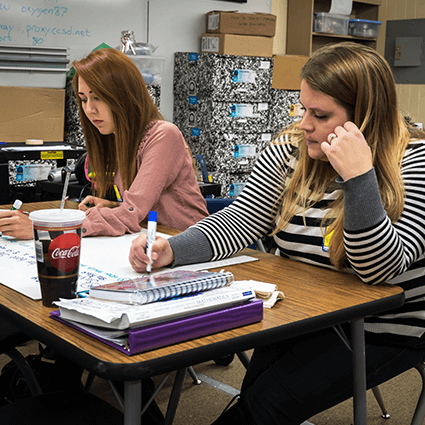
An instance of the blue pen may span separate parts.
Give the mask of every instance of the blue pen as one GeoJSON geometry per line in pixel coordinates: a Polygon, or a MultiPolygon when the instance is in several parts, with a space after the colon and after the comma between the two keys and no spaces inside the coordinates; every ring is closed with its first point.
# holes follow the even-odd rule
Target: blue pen
{"type": "Polygon", "coordinates": [[[153,211],[150,211],[148,218],[147,234],[146,253],[147,254],[149,258],[149,262],[146,267],[146,272],[149,273],[151,272],[152,254],[152,247],[155,240],[156,235],[157,219],[157,212],[153,211]]]}

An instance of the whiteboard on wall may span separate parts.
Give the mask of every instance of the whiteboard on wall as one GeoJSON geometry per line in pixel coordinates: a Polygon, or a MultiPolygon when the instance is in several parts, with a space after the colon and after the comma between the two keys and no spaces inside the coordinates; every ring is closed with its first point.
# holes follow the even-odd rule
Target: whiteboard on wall
{"type": "Polygon", "coordinates": [[[27,1],[7,0],[0,2],[0,45],[8,45],[54,47],[67,47],[70,61],[82,58],[101,43],[105,43],[112,47],[120,46],[121,30],[133,30],[137,42],[145,42],[147,35],[147,0],[35,0],[27,1]]]}

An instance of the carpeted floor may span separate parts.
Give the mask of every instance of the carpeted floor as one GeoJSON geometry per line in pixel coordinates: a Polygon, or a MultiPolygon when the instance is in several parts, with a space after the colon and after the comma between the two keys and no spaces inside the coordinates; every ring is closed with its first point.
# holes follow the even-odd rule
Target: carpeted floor
{"type": "MultiPolygon", "coordinates": [[[[232,363],[227,366],[220,366],[213,362],[208,362],[194,366],[195,371],[208,383],[203,382],[199,385],[194,385],[192,379],[188,375],[185,381],[180,401],[173,424],[178,425],[209,425],[217,418],[232,398],[232,392],[233,388],[239,389],[244,375],[244,368],[236,356],[232,363]],[[219,389],[212,387],[216,384],[214,380],[224,384],[217,384],[219,389]]],[[[412,417],[421,388],[421,379],[419,373],[413,369],[382,385],[381,389],[387,409],[391,415],[391,419],[383,419],[376,401],[371,391],[368,391],[368,425],[409,425],[412,417]]],[[[315,416],[307,421],[315,425],[353,425],[352,399],[347,401],[315,416]]],[[[90,391],[119,407],[115,397],[107,381],[96,377],[90,391]]],[[[159,406],[164,413],[166,412],[168,399],[174,380],[174,374],[170,374],[156,399],[159,406]]],[[[36,352],[34,343],[21,349],[24,354],[36,352]]],[[[3,354],[0,358],[0,368],[9,360],[3,354]]],[[[155,377],[155,381],[158,385],[165,376],[155,377]]]]}

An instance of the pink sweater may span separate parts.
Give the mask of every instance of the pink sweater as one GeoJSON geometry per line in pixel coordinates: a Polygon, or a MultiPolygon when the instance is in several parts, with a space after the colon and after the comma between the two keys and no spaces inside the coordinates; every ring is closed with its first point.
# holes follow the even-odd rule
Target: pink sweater
{"type": "Polygon", "coordinates": [[[101,235],[118,236],[128,233],[134,233],[141,230],[140,224],[147,216],[150,210],[157,211],[158,223],[179,230],[183,230],[196,223],[208,215],[205,201],[201,194],[192,165],[192,160],[182,134],[174,124],[164,121],[156,121],[148,131],[138,150],[137,157],[138,172],[129,190],[124,192],[120,172],[116,173],[114,182],[122,193],[123,202],[116,208],[91,208],[86,213],[86,217],[83,223],[83,236],[92,236],[101,235]]]}

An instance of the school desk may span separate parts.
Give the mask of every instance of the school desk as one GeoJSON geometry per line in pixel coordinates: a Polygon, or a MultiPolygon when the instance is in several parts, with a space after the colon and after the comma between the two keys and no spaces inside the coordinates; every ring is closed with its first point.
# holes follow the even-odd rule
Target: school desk
{"type": "MultiPolygon", "coordinates": [[[[271,309],[265,309],[264,318],[261,322],[132,356],[127,356],[82,333],[49,318],[51,308],[43,307],[41,302],[32,300],[0,284],[0,315],[36,339],[52,347],[62,354],[96,375],[109,380],[121,380],[125,382],[125,397],[124,402],[125,424],[141,424],[140,413],[141,379],[177,370],[181,371],[190,366],[229,354],[254,348],[259,345],[292,337],[346,322],[351,320],[353,333],[354,415],[354,424],[366,424],[366,395],[363,317],[400,306],[404,301],[404,293],[400,287],[387,285],[366,286],[354,275],[344,274],[297,262],[261,252],[249,250],[248,254],[261,260],[227,267],[235,276],[236,280],[252,279],[276,284],[286,297],[271,309]]],[[[25,211],[42,208],[58,208],[59,201],[25,205],[25,211]]]]}

